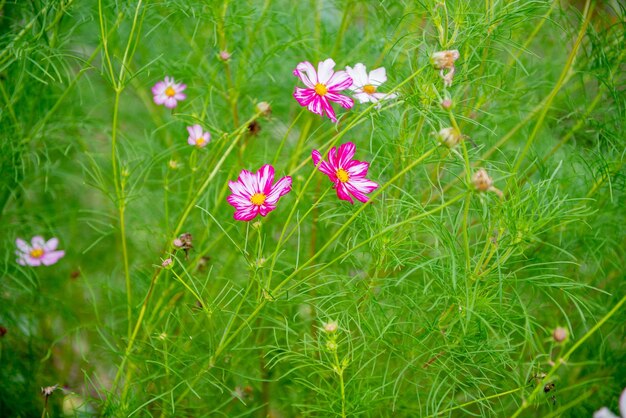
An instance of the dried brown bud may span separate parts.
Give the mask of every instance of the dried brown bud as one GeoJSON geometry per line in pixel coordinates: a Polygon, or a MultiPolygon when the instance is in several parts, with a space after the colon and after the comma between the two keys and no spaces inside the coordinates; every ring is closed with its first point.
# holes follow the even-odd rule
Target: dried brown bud
{"type": "Polygon", "coordinates": [[[490,190],[493,186],[493,181],[491,177],[490,177],[485,169],[482,168],[476,171],[472,177],[472,182],[476,190],[481,192],[485,192],[490,190]]]}
{"type": "Polygon", "coordinates": [[[444,128],[439,131],[437,135],[438,139],[441,143],[449,148],[452,148],[458,145],[462,139],[462,136],[458,130],[452,127],[444,128]]]}
{"type": "Polygon", "coordinates": [[[434,67],[439,70],[444,69],[449,69],[454,68],[454,64],[456,60],[461,56],[458,50],[446,50],[442,51],[434,52],[431,56],[431,62],[434,67]]]}

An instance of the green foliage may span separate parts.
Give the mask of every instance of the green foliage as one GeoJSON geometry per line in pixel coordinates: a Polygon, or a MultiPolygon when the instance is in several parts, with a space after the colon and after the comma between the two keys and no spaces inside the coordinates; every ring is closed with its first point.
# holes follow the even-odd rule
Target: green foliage
{"type": "Polygon", "coordinates": [[[3,270],[0,291],[0,407],[0,416],[203,416],[573,416],[590,416],[603,405],[617,412],[617,396],[626,385],[624,200],[626,196],[624,63],[625,9],[618,2],[484,1],[229,1],[0,0],[0,209],[3,270]],[[339,124],[306,112],[291,96],[298,79],[291,72],[300,61],[318,62],[329,57],[337,61],[337,70],[362,61],[370,70],[384,65],[389,79],[380,90],[400,94],[379,108],[357,103],[350,111],[338,110],[339,124]],[[244,169],[255,171],[266,162],[275,165],[277,176],[291,175],[294,187],[267,217],[248,223],[233,220],[228,185],[244,169]],[[330,182],[311,163],[311,149],[326,150],[349,140],[357,145],[356,159],[370,162],[369,177],[381,185],[368,204],[340,202],[330,182]],[[52,267],[24,267],[15,263],[15,238],[58,237],[66,256],[52,267]],[[167,75],[187,84],[187,98],[171,111],[152,102],[150,87],[167,75]],[[452,86],[447,89],[430,62],[431,53],[448,49],[460,50],[452,86]],[[187,145],[187,126],[198,123],[212,134],[211,144],[199,150],[187,145]],[[452,150],[438,144],[435,133],[448,126],[458,128],[464,139],[452,150]],[[487,169],[497,190],[478,192],[470,177],[480,167],[487,169]],[[193,249],[175,250],[172,241],[185,231],[193,235],[193,249]],[[570,334],[564,342],[555,341],[551,333],[561,325],[570,334]],[[261,101],[271,102],[272,114],[265,117],[255,107],[261,101]],[[57,384],[61,386],[46,399],[39,388],[57,384]],[[452,100],[450,112],[440,106],[443,99],[452,100]],[[556,389],[544,394],[544,385],[553,382],[556,389]],[[220,50],[232,53],[229,60],[220,59],[220,50]],[[323,329],[336,320],[337,331],[323,329]],[[171,256],[172,268],[160,267],[171,256]]]}

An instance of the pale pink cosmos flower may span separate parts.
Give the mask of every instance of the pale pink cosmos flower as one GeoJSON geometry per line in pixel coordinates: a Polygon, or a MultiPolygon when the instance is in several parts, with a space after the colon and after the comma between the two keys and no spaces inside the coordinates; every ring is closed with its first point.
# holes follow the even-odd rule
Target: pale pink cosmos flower
{"type": "Polygon", "coordinates": [[[613,413],[606,407],[604,407],[597,411],[593,414],[593,418],[621,418],[626,418],[626,388],[622,392],[618,403],[620,412],[620,416],[618,416],[613,413]]]}
{"type": "Polygon", "coordinates": [[[187,131],[189,132],[188,143],[190,145],[195,146],[199,148],[205,147],[210,141],[210,137],[211,137],[209,132],[204,132],[200,125],[197,124],[192,126],[187,127],[187,131]]]}
{"type": "Polygon", "coordinates": [[[253,219],[258,215],[265,216],[270,212],[275,209],[279,198],[287,193],[291,190],[292,178],[288,176],[282,178],[273,184],[275,171],[272,165],[266,164],[261,167],[256,174],[246,170],[242,170],[236,182],[229,181],[229,187],[232,193],[227,199],[228,203],[235,208],[234,219],[241,221],[249,221],[253,219]]]}
{"type": "Polygon", "coordinates": [[[56,251],[59,242],[58,238],[52,238],[46,242],[42,236],[34,236],[31,240],[31,244],[30,245],[25,241],[19,238],[16,239],[16,243],[17,249],[16,254],[18,257],[16,261],[19,264],[23,266],[37,266],[44,265],[48,266],[54,264],[65,255],[65,251],[56,251]]]}
{"type": "Polygon", "coordinates": [[[354,97],[359,100],[360,103],[365,103],[369,102],[373,103],[377,103],[381,100],[392,99],[398,96],[395,94],[391,94],[381,93],[377,91],[380,86],[387,81],[386,71],[384,67],[373,70],[368,73],[364,64],[360,63],[357,63],[354,68],[347,66],[346,71],[352,79],[353,83],[350,89],[354,93],[354,97]]]}
{"type": "Polygon", "coordinates": [[[335,63],[330,57],[324,61],[318,63],[317,73],[311,63],[307,61],[299,63],[293,73],[302,80],[306,88],[296,87],[293,96],[301,106],[306,106],[309,111],[322,116],[325,114],[334,122],[338,121],[330,102],[336,102],[346,109],[350,109],[354,104],[352,99],[339,93],[352,85],[352,80],[346,71],[341,71],[333,72],[335,63]]]}
{"type": "Polygon", "coordinates": [[[176,83],[173,78],[166,76],[164,80],[157,83],[152,87],[153,99],[157,105],[165,105],[167,108],[172,109],[176,107],[178,102],[186,98],[186,94],[182,93],[186,88],[186,85],[181,83],[176,83]]]}
{"type": "Polygon", "coordinates": [[[366,177],[370,163],[353,160],[356,148],[354,143],[350,142],[341,145],[337,150],[334,146],[328,154],[328,161],[323,161],[319,150],[312,150],[312,158],[314,163],[318,170],[327,175],[334,184],[339,198],[353,203],[353,200],[350,195],[354,196],[358,200],[365,203],[369,200],[366,195],[379,187],[378,184],[365,178],[366,177]]]}

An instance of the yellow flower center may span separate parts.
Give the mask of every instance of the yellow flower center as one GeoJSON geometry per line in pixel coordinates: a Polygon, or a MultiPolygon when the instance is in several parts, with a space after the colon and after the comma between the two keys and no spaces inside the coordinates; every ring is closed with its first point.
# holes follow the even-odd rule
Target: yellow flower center
{"type": "Polygon", "coordinates": [[[266,195],[262,193],[256,193],[250,197],[250,201],[253,205],[257,206],[261,206],[265,202],[266,198],[266,195]]]}
{"type": "Polygon", "coordinates": [[[317,84],[316,84],[314,89],[317,94],[321,96],[324,96],[327,92],[327,87],[324,85],[319,83],[317,84]]]}
{"type": "Polygon", "coordinates": [[[166,88],[165,93],[168,97],[173,97],[176,93],[176,92],[171,86],[166,88]]]}
{"type": "Polygon", "coordinates": [[[343,169],[339,168],[341,169],[338,169],[336,175],[339,180],[343,183],[345,183],[349,181],[349,175],[347,171],[343,169]]]}
{"type": "Polygon", "coordinates": [[[363,91],[368,94],[372,94],[376,91],[376,87],[368,84],[368,85],[363,86],[363,91]]]}
{"type": "Polygon", "coordinates": [[[196,146],[200,147],[201,146],[206,142],[204,138],[202,137],[198,138],[197,138],[195,142],[196,142],[196,146]]]}
{"type": "Polygon", "coordinates": [[[35,248],[30,251],[30,256],[33,258],[41,258],[44,254],[44,253],[43,249],[39,248],[35,248]]]}

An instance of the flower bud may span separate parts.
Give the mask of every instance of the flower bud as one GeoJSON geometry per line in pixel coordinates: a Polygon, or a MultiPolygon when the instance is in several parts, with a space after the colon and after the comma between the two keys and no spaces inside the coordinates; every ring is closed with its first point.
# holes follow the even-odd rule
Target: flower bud
{"type": "Polygon", "coordinates": [[[567,339],[568,335],[568,330],[562,327],[557,327],[553,332],[553,337],[555,341],[555,342],[560,343],[564,342],[567,339]]]}
{"type": "Polygon", "coordinates": [[[331,322],[324,323],[323,328],[326,333],[334,333],[337,331],[338,327],[338,325],[336,321],[329,321],[331,322]]]}
{"type": "Polygon", "coordinates": [[[326,347],[329,351],[334,352],[336,351],[338,347],[337,343],[333,340],[330,340],[326,342],[326,347]]]}
{"type": "Polygon", "coordinates": [[[180,164],[175,160],[170,160],[168,163],[169,168],[173,170],[177,170],[180,166],[180,164]]]}
{"type": "Polygon", "coordinates": [[[443,109],[446,110],[450,110],[452,107],[452,100],[448,99],[443,99],[440,104],[443,109]]]}
{"type": "Polygon", "coordinates": [[[269,116],[271,113],[271,107],[269,103],[264,101],[260,102],[256,105],[256,110],[265,116],[269,116]]]}
{"type": "Polygon", "coordinates": [[[225,62],[229,60],[232,56],[232,54],[225,50],[219,52],[219,57],[221,60],[225,62]]]}
{"type": "Polygon", "coordinates": [[[171,269],[173,266],[173,260],[170,258],[166,258],[162,263],[162,267],[166,269],[171,269]]]}

